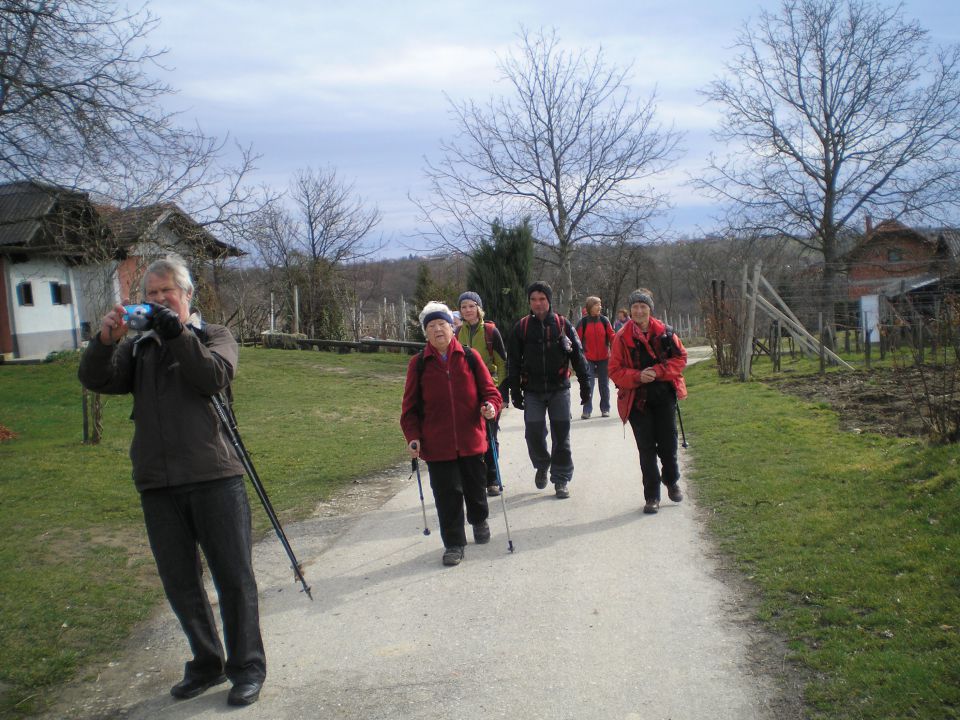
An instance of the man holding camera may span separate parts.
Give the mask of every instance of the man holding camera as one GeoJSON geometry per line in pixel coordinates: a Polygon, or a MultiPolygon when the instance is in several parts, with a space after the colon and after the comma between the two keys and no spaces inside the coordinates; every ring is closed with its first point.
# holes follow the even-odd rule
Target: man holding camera
{"type": "Polygon", "coordinates": [[[184,678],[170,689],[176,699],[192,698],[229,679],[233,684],[226,701],[231,705],[250,705],[258,699],[267,669],[260,629],[257,588],[252,565],[251,515],[243,480],[244,469],[213,409],[209,396],[228,392],[238,362],[238,347],[227,327],[204,323],[189,309],[194,289],[187,267],[175,258],[153,262],[145,272],[141,288],[149,308],[141,336],[127,340],[129,314],[120,304],[103,317],[99,333],[91,340],[80,362],[79,379],[91,391],[110,394],[133,393],[134,435],[130,451],[134,481],[140,496],[148,536],[166,596],[187,637],[193,656],[185,665],[184,678]],[[199,550],[202,550],[217,589],[226,645],[225,657],[203,581],[199,550]]]}

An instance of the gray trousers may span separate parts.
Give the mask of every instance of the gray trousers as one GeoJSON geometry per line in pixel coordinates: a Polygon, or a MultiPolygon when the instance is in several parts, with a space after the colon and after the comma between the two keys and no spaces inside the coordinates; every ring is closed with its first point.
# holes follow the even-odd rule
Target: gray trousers
{"type": "Polygon", "coordinates": [[[524,411],[525,435],[529,456],[536,469],[550,469],[550,478],[552,482],[568,482],[572,480],[574,468],[570,443],[570,388],[547,393],[524,392],[524,411]],[[547,419],[549,419],[551,442],[551,448],[548,453],[546,440],[547,436],[547,419]]]}

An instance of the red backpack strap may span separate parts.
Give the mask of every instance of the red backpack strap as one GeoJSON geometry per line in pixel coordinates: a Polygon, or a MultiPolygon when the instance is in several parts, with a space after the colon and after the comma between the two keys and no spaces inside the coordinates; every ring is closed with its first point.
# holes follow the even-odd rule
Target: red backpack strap
{"type": "Polygon", "coordinates": [[[495,358],[493,344],[493,332],[495,328],[495,323],[484,321],[484,337],[489,356],[491,361],[495,358]]]}

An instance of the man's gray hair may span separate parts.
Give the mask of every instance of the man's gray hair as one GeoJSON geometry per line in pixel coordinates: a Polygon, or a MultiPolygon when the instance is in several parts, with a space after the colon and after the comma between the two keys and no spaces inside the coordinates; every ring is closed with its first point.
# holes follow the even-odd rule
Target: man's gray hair
{"type": "Polygon", "coordinates": [[[189,270],[183,260],[175,256],[169,257],[154,261],[147,267],[141,280],[141,291],[146,296],[146,288],[147,278],[151,275],[171,277],[176,285],[185,293],[192,294],[194,290],[194,285],[191,278],[189,270]]]}

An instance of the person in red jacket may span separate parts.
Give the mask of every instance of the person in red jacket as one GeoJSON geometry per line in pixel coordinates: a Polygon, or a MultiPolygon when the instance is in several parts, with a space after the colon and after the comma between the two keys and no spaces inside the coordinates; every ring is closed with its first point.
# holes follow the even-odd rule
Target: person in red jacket
{"type": "Polygon", "coordinates": [[[590,419],[592,412],[592,398],[595,383],[599,385],[600,407],[602,417],[609,417],[610,399],[608,373],[608,364],[610,349],[615,333],[608,318],[601,314],[601,299],[592,295],[585,299],[586,314],[579,321],[576,329],[582,345],[589,374],[589,395],[582,411],[581,419],[590,419]]]}
{"type": "Polygon", "coordinates": [[[679,337],[661,321],[653,317],[654,302],[651,291],[639,288],[629,295],[630,319],[617,333],[613,343],[610,361],[610,376],[618,390],[618,411],[623,423],[630,422],[639,452],[645,503],[643,512],[649,514],[658,513],[661,482],[667,486],[668,496],[675,503],[684,499],[679,487],[679,471],[677,453],[676,401],[687,396],[682,372],[687,362],[687,353],[679,337]]]}
{"type": "Polygon", "coordinates": [[[423,351],[412,358],[408,366],[400,422],[412,458],[422,458],[427,464],[444,546],[443,565],[458,565],[463,558],[466,541],[464,518],[472,525],[475,543],[482,544],[490,541],[486,487],[486,472],[483,457],[487,449],[485,421],[494,419],[501,408],[501,396],[483,361],[474,355],[472,363],[467,357],[464,349],[454,336],[452,313],[444,303],[429,302],[418,316],[428,342],[423,351]]]}

